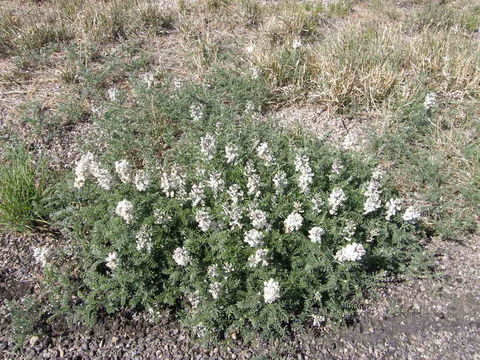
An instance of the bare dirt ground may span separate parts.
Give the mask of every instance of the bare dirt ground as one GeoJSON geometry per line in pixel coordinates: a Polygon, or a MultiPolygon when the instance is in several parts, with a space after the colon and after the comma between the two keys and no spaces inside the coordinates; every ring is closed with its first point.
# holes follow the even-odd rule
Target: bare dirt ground
{"type": "Polygon", "coordinates": [[[373,298],[359,315],[358,323],[350,327],[336,328],[327,322],[322,329],[310,329],[307,333],[279,341],[267,343],[260,341],[252,345],[247,345],[237,342],[222,346],[204,346],[197,344],[166,313],[158,323],[151,323],[144,318],[127,313],[105,319],[91,329],[59,323],[51,328],[47,336],[28,338],[23,349],[15,351],[6,302],[34,292],[41,277],[41,267],[34,262],[32,248],[36,246],[56,246],[57,241],[44,234],[33,234],[29,236],[2,235],[0,241],[0,358],[5,359],[240,359],[463,359],[480,359],[480,294],[479,237],[470,238],[461,243],[447,242],[434,238],[425,246],[433,254],[437,265],[437,276],[424,279],[412,279],[399,284],[387,284],[377,297],[373,298]]]}
{"type": "Polygon", "coordinates": [[[272,118],[283,126],[290,128],[300,128],[309,132],[315,136],[341,149],[361,152],[365,150],[366,146],[371,135],[380,133],[382,130],[372,119],[359,117],[352,118],[332,113],[325,108],[312,105],[306,105],[302,106],[292,106],[283,108],[273,112],[267,113],[267,117],[272,118]]]}

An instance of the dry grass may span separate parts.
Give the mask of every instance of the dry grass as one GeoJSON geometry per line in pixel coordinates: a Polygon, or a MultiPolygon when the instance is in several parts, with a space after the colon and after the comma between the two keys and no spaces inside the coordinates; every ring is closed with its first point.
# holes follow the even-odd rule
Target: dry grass
{"type": "MultiPolygon", "coordinates": [[[[98,52],[137,38],[143,43],[143,52],[155,58],[162,49],[152,45],[167,44],[169,57],[166,61],[180,77],[200,79],[212,68],[223,67],[242,68],[245,73],[262,76],[268,83],[277,102],[294,103],[300,101],[328,106],[330,110],[342,112],[363,110],[377,112],[384,107],[395,107],[406,98],[415,97],[419,89],[435,90],[447,96],[475,97],[480,79],[480,52],[477,33],[480,23],[480,5],[464,0],[442,5],[430,4],[426,1],[395,2],[374,0],[364,3],[345,0],[320,3],[288,1],[275,2],[215,0],[196,2],[179,1],[155,2],[144,0],[101,1],[85,0],[61,0],[49,2],[24,2],[19,6],[18,0],[7,0],[0,11],[0,55],[6,56],[27,54],[32,51],[54,46],[52,51],[63,51],[65,44],[76,45],[76,52],[83,52],[83,64],[95,62],[98,52]],[[170,40],[162,41],[167,33],[170,40]]],[[[75,83],[78,70],[76,64],[63,63],[58,65],[61,79],[67,83],[75,83]]]]}
{"type": "Polygon", "coordinates": [[[103,44],[110,41],[123,40],[141,31],[150,33],[154,36],[163,34],[173,28],[173,7],[160,7],[156,4],[148,1],[126,0],[101,1],[85,0],[59,0],[52,2],[26,2],[20,4],[16,1],[6,1],[0,12],[0,35],[3,45],[0,49],[2,55],[17,54],[21,51],[39,49],[48,45],[66,43],[73,41],[78,44],[103,44]]]}
{"type": "MultiPolygon", "coordinates": [[[[175,52],[182,63],[199,79],[209,68],[230,65],[263,75],[280,100],[307,98],[309,102],[321,103],[343,111],[350,107],[376,107],[397,102],[401,98],[413,93],[419,85],[443,92],[463,91],[466,96],[473,96],[479,80],[479,47],[475,32],[480,25],[480,6],[467,1],[459,1],[446,5],[425,5],[421,2],[406,8],[387,1],[372,1],[365,4],[355,4],[351,1],[337,1],[326,3],[283,1],[276,3],[259,2],[252,0],[233,1],[217,0],[189,3],[178,1],[167,6],[142,0],[110,1],[76,0],[60,0],[53,2],[28,2],[16,9],[16,1],[8,1],[1,11],[0,24],[2,43],[0,50],[4,55],[43,48],[49,45],[73,43],[91,51],[99,46],[135,38],[146,39],[149,44],[167,33],[179,36],[175,52]],[[245,49],[254,44],[254,53],[247,54],[245,49]]],[[[64,77],[68,80],[73,76],[67,73],[64,77]]]]}

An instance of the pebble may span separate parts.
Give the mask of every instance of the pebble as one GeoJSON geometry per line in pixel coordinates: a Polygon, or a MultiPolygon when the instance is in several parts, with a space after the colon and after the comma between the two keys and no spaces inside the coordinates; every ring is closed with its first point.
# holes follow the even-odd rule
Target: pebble
{"type": "Polygon", "coordinates": [[[32,336],[29,341],[30,346],[34,347],[38,342],[39,341],[39,337],[37,336],[32,336]]]}

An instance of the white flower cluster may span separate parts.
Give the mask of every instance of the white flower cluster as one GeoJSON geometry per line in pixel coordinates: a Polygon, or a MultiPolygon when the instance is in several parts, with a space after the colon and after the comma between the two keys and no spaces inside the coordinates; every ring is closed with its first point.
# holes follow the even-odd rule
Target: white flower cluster
{"type": "Polygon", "coordinates": [[[265,303],[269,304],[274,302],[275,301],[279,298],[280,298],[280,287],[279,282],[271,278],[268,281],[264,282],[264,299],[265,303]]]}
{"type": "Polygon", "coordinates": [[[207,160],[210,160],[214,158],[216,147],[216,142],[215,137],[210,133],[208,133],[203,137],[201,139],[200,149],[202,153],[203,153],[207,160]]]}
{"type": "Polygon", "coordinates": [[[229,218],[229,223],[230,229],[234,230],[235,229],[241,229],[243,226],[241,222],[241,221],[243,217],[243,212],[242,208],[238,205],[234,203],[230,204],[232,205],[224,205],[222,206],[224,214],[229,218]]]}
{"type": "Polygon", "coordinates": [[[350,242],[352,240],[356,230],[357,226],[352,220],[347,220],[346,224],[342,232],[342,234],[345,240],[350,242]]]}
{"type": "Polygon", "coordinates": [[[324,202],[321,196],[317,194],[311,200],[311,208],[314,213],[318,214],[322,211],[322,207],[324,204],[324,202]]]}
{"type": "MultiPolygon", "coordinates": [[[[249,101],[248,101],[245,106],[245,114],[252,114],[256,112],[255,106],[253,102],[249,101]]],[[[260,106],[259,109],[260,111],[260,106]]]]}
{"type": "Polygon", "coordinates": [[[332,165],[332,166],[331,170],[333,174],[338,175],[340,175],[341,171],[343,170],[344,166],[341,161],[342,160],[336,159],[335,159],[332,165]]]}
{"type": "Polygon", "coordinates": [[[201,300],[200,292],[197,290],[187,295],[187,298],[193,309],[197,309],[200,304],[201,300]]]}
{"type": "Polygon", "coordinates": [[[368,214],[375,211],[381,207],[381,202],[380,195],[382,191],[379,179],[380,180],[383,173],[377,170],[373,174],[372,178],[369,183],[364,195],[366,198],[364,205],[364,214],[368,214]]]}
{"type": "Polygon", "coordinates": [[[228,188],[227,193],[231,202],[233,205],[237,205],[243,198],[243,192],[241,189],[240,185],[236,184],[233,184],[228,188]]]}
{"type": "Polygon", "coordinates": [[[212,278],[213,279],[219,277],[220,275],[219,271],[218,266],[217,264],[211,264],[213,265],[209,265],[207,269],[207,273],[208,277],[212,278]]]}
{"type": "Polygon", "coordinates": [[[301,228],[303,221],[303,217],[297,212],[292,212],[292,213],[288,215],[284,222],[285,232],[288,233],[295,231],[297,231],[301,228]]]}
{"type": "Polygon", "coordinates": [[[142,75],[142,79],[147,86],[147,88],[149,88],[153,86],[155,81],[154,76],[155,75],[151,72],[147,72],[142,75]]]}
{"type": "Polygon", "coordinates": [[[344,192],[341,188],[334,188],[331,193],[328,199],[328,203],[330,208],[329,212],[332,216],[337,214],[339,209],[347,199],[347,198],[344,192]]]}
{"type": "Polygon", "coordinates": [[[235,145],[227,145],[225,148],[225,157],[227,164],[236,164],[239,157],[239,150],[237,146],[235,145]]]}
{"type": "Polygon", "coordinates": [[[33,254],[35,261],[41,265],[44,269],[48,264],[49,249],[45,247],[38,247],[33,249],[33,254]]]}
{"type": "MultiPolygon", "coordinates": [[[[151,323],[156,323],[160,317],[161,315],[161,311],[156,309],[152,307],[147,305],[146,308],[148,315],[148,316],[146,319],[151,323]]],[[[142,319],[135,319],[134,317],[135,321],[139,321],[142,319]]],[[[135,317],[136,313],[132,316],[135,317]]]]}
{"type": "Polygon", "coordinates": [[[174,261],[180,266],[185,266],[189,265],[192,261],[192,259],[188,251],[188,250],[183,247],[179,247],[174,250],[173,257],[174,261]]]}
{"type": "Polygon", "coordinates": [[[302,46],[302,42],[300,38],[299,40],[298,38],[293,40],[292,45],[293,50],[297,50],[298,49],[302,46]]]}
{"type": "Polygon", "coordinates": [[[99,118],[103,116],[106,110],[105,108],[101,106],[97,106],[93,104],[91,106],[91,110],[92,114],[99,118]]]}
{"type": "Polygon", "coordinates": [[[219,172],[215,172],[211,174],[207,182],[208,185],[213,192],[215,199],[219,193],[220,192],[224,190],[225,182],[222,177],[222,174],[219,172]]]}
{"type": "Polygon", "coordinates": [[[264,235],[262,232],[255,229],[248,230],[250,231],[245,232],[244,240],[249,246],[254,247],[262,246],[263,245],[263,241],[264,235]]]}
{"type": "Polygon", "coordinates": [[[287,175],[284,171],[280,171],[276,173],[273,178],[273,182],[276,189],[276,193],[282,193],[288,184],[287,175]]]}
{"type": "Polygon", "coordinates": [[[206,232],[214,227],[214,223],[208,211],[204,210],[200,210],[196,212],[196,216],[195,218],[197,222],[199,227],[202,231],[206,232]]]}
{"type": "Polygon", "coordinates": [[[323,228],[319,227],[314,227],[309,230],[309,238],[312,242],[317,243],[321,243],[321,237],[325,234],[325,230],[323,228]]]}
{"type": "Polygon", "coordinates": [[[363,245],[356,243],[350,243],[340,250],[338,251],[334,257],[336,261],[340,262],[351,261],[357,261],[361,259],[365,254],[366,252],[363,246],[363,245]]]}
{"type": "Polygon", "coordinates": [[[270,225],[267,220],[267,216],[265,212],[261,210],[255,209],[251,211],[250,210],[249,216],[252,223],[252,226],[257,229],[270,229],[270,225]]]}
{"type": "Polygon", "coordinates": [[[252,78],[254,79],[258,79],[260,77],[261,73],[261,69],[258,67],[254,66],[250,68],[251,74],[252,72],[252,78]]]}
{"type": "Polygon", "coordinates": [[[177,166],[173,166],[169,172],[163,172],[161,176],[161,180],[160,185],[163,191],[167,196],[172,198],[176,196],[180,198],[184,197],[186,193],[185,186],[185,175],[179,171],[181,170],[177,166]]]}
{"type": "Polygon", "coordinates": [[[130,224],[133,220],[133,205],[130,201],[126,200],[122,200],[117,204],[116,211],[115,211],[117,215],[121,217],[127,224],[130,224]]]}
{"type": "Polygon", "coordinates": [[[313,182],[313,177],[314,175],[310,165],[310,161],[308,156],[300,154],[296,156],[295,163],[295,170],[299,173],[298,182],[299,187],[302,193],[307,193],[310,191],[310,187],[313,182]]]}
{"type": "Polygon", "coordinates": [[[134,180],[135,187],[136,187],[138,191],[142,192],[146,190],[150,185],[151,181],[149,175],[147,174],[145,170],[138,170],[135,175],[134,180]]]}
{"type": "Polygon", "coordinates": [[[252,161],[250,160],[246,163],[244,174],[246,176],[247,180],[247,190],[248,195],[254,195],[255,197],[259,197],[261,193],[260,192],[260,177],[257,173],[252,161]]]}
{"type": "Polygon", "coordinates": [[[398,211],[400,211],[401,207],[401,203],[402,203],[401,199],[390,199],[387,203],[386,205],[387,211],[386,217],[385,217],[387,221],[391,221],[392,217],[395,216],[398,211]]]}
{"type": "Polygon", "coordinates": [[[117,100],[118,93],[118,89],[116,87],[112,87],[107,90],[107,93],[111,101],[114,102],[117,100]]]}
{"type": "Polygon", "coordinates": [[[105,169],[98,167],[96,167],[92,169],[92,175],[96,178],[99,185],[99,186],[105,190],[109,190],[111,189],[111,185],[112,179],[110,173],[105,169]]]}
{"type": "Polygon", "coordinates": [[[431,92],[427,94],[424,101],[424,108],[427,110],[429,110],[435,107],[436,105],[436,94],[433,92],[431,92]]]}
{"type": "Polygon", "coordinates": [[[198,338],[202,338],[206,336],[208,332],[208,330],[206,326],[202,323],[200,323],[192,327],[192,331],[198,338]]]}
{"type": "Polygon", "coordinates": [[[314,327],[319,327],[323,325],[325,323],[326,319],[325,317],[317,314],[312,314],[313,324],[314,327]]]}
{"type": "Polygon", "coordinates": [[[234,266],[230,263],[224,263],[223,266],[223,273],[219,269],[219,265],[215,264],[210,265],[207,269],[207,276],[213,281],[209,285],[209,292],[212,296],[212,298],[216,300],[219,296],[222,289],[222,285],[220,281],[222,280],[221,274],[223,275],[223,279],[227,279],[230,273],[234,272],[234,266]]]}
{"type": "Polygon", "coordinates": [[[342,145],[343,149],[348,150],[355,150],[358,146],[361,140],[359,132],[355,131],[350,131],[345,137],[343,142],[342,145]]]}
{"type": "Polygon", "coordinates": [[[160,225],[164,225],[172,220],[172,217],[169,215],[164,211],[160,209],[155,209],[154,212],[155,224],[160,225]]]}
{"type": "Polygon", "coordinates": [[[228,274],[233,272],[234,270],[234,268],[232,264],[230,263],[226,263],[223,265],[224,277],[227,278],[228,276],[228,274]]]}
{"type": "Polygon", "coordinates": [[[209,290],[208,290],[214,300],[218,299],[221,289],[221,283],[217,281],[210,283],[209,288],[209,290]]]}
{"type": "Polygon", "coordinates": [[[152,240],[152,234],[151,229],[150,227],[146,225],[142,225],[142,226],[136,235],[136,248],[139,252],[144,250],[149,253],[150,253],[153,245],[152,240]]]}
{"type": "Polygon", "coordinates": [[[100,167],[94,159],[93,153],[87,152],[89,153],[84,154],[81,158],[77,163],[75,170],[75,175],[74,188],[82,188],[85,182],[89,175],[92,175],[97,181],[100,187],[106,190],[110,190],[112,180],[111,176],[107,170],[100,167]]]}
{"type": "Polygon", "coordinates": [[[380,230],[376,228],[375,228],[371,230],[370,231],[368,237],[366,241],[368,243],[370,243],[374,241],[374,239],[380,235],[380,230]]]}
{"type": "Polygon", "coordinates": [[[192,207],[203,206],[204,206],[205,193],[204,192],[205,187],[203,183],[199,183],[201,184],[193,184],[191,190],[189,194],[189,197],[192,203],[192,207]]]}
{"type": "Polygon", "coordinates": [[[116,269],[118,265],[117,254],[116,252],[110,252],[105,259],[106,263],[106,266],[112,270],[114,270],[116,269]]]}
{"type": "Polygon", "coordinates": [[[216,264],[211,264],[213,265],[209,265],[207,269],[207,273],[208,277],[213,278],[211,279],[217,278],[220,274],[219,275],[218,265],[216,264]]]}
{"type": "Polygon", "coordinates": [[[262,160],[263,160],[266,166],[270,166],[274,164],[275,160],[270,148],[269,147],[268,143],[264,142],[257,147],[257,156],[262,160]]]}
{"type": "Polygon", "coordinates": [[[118,174],[120,179],[123,183],[127,183],[130,182],[131,178],[131,167],[127,159],[121,159],[123,160],[116,161],[114,165],[115,165],[115,170],[117,174],[118,174]]]}
{"type": "Polygon", "coordinates": [[[421,214],[415,206],[411,206],[406,209],[404,214],[402,218],[403,218],[404,221],[408,222],[413,223],[417,222],[421,215],[421,214]]]}
{"type": "Polygon", "coordinates": [[[269,265],[268,256],[268,250],[266,249],[257,249],[253,255],[252,255],[248,258],[248,262],[250,267],[255,267],[259,265],[263,266],[267,266],[269,265]]]}
{"type": "Polygon", "coordinates": [[[379,165],[373,170],[372,175],[372,179],[379,181],[383,178],[386,173],[386,170],[380,165],[379,165]]]}
{"type": "Polygon", "coordinates": [[[190,115],[193,121],[197,122],[201,120],[204,116],[204,105],[203,105],[199,103],[193,103],[190,107],[190,115]]]}
{"type": "Polygon", "coordinates": [[[296,201],[295,203],[294,201],[293,207],[296,213],[297,212],[302,213],[303,211],[302,209],[303,205],[301,201],[296,201]]]}

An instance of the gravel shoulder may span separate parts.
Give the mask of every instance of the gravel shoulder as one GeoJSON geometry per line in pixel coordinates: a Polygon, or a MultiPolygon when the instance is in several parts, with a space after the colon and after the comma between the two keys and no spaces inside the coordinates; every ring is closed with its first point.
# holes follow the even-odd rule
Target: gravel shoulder
{"type": "Polygon", "coordinates": [[[17,299],[38,290],[38,283],[41,278],[41,268],[34,262],[32,249],[37,246],[55,246],[57,240],[44,234],[34,234],[27,236],[3,235],[0,240],[0,359],[243,359],[476,359],[480,359],[480,270],[479,261],[480,245],[478,237],[473,237],[461,243],[447,242],[435,238],[425,246],[434,254],[438,272],[436,277],[389,284],[360,312],[358,323],[350,327],[336,328],[327,323],[323,329],[311,329],[292,338],[268,343],[259,342],[249,346],[236,341],[224,346],[203,346],[196,343],[166,314],[156,323],[151,323],[147,319],[127,313],[104,319],[90,330],[80,326],[59,326],[52,329],[50,334],[42,338],[33,337],[27,340],[24,348],[16,352],[9,324],[10,320],[6,305],[6,300],[17,299]]]}

